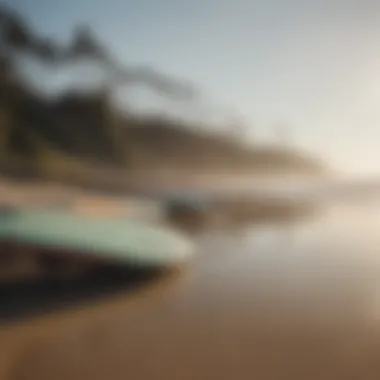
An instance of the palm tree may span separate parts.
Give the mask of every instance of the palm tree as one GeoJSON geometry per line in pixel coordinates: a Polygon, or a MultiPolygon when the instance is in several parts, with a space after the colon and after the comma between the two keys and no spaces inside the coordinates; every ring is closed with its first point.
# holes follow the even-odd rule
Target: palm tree
{"type": "Polygon", "coordinates": [[[91,61],[100,65],[106,71],[105,87],[111,91],[115,90],[120,86],[146,85],[159,94],[182,100],[193,100],[196,94],[195,90],[189,85],[181,81],[173,79],[157,71],[150,67],[145,66],[129,67],[124,67],[107,52],[105,47],[98,41],[90,26],[82,25],[75,29],[71,43],[66,51],[64,55],[63,62],[68,64],[83,61],[91,61]]]}
{"type": "Polygon", "coordinates": [[[9,48],[20,49],[26,49],[33,45],[33,36],[30,29],[28,28],[26,24],[19,15],[19,14],[3,5],[0,9],[0,25],[2,37],[2,43],[3,47],[9,48]]]}
{"type": "MultiPolygon", "coordinates": [[[[92,29],[85,25],[78,26],[74,31],[71,41],[67,46],[63,46],[53,40],[41,37],[35,32],[17,12],[4,6],[0,6],[0,54],[12,70],[16,68],[15,61],[26,54],[37,59],[42,63],[49,65],[54,68],[71,67],[79,63],[84,64],[95,64],[101,68],[105,75],[103,86],[106,91],[103,97],[103,103],[107,122],[103,125],[105,133],[111,134],[117,150],[123,151],[125,147],[121,146],[123,140],[119,138],[120,128],[112,122],[113,114],[107,112],[107,108],[109,93],[121,86],[131,87],[135,85],[143,85],[148,86],[158,93],[176,99],[188,101],[194,99],[196,94],[193,88],[182,82],[178,81],[160,73],[149,67],[142,66],[136,67],[125,67],[113,57],[99,41],[92,29]]],[[[38,108],[33,95],[27,95],[29,91],[24,88],[11,98],[12,103],[8,110],[11,115],[16,115],[19,119],[23,113],[17,111],[26,108],[22,105],[26,98],[26,103],[32,103],[38,108]]],[[[24,119],[22,123],[16,122],[1,128],[6,132],[2,138],[3,142],[21,126],[26,124],[24,119]]],[[[39,119],[34,127],[40,131],[42,124],[56,124],[57,129],[63,129],[57,125],[63,121],[50,118],[44,122],[39,119]]],[[[16,76],[10,85],[12,88],[24,87],[23,81],[16,76]]],[[[27,122],[30,128],[18,131],[18,135],[31,134],[32,122],[29,116],[27,122]]],[[[37,114],[41,116],[47,116],[42,111],[37,114]]],[[[0,89],[5,90],[3,81],[0,89]]]]}
{"type": "Polygon", "coordinates": [[[1,47],[5,56],[16,55],[21,52],[25,52],[37,58],[44,63],[58,66],[68,66],[80,62],[92,62],[100,65],[106,74],[106,87],[112,90],[121,85],[127,86],[136,85],[147,85],[160,94],[182,100],[193,100],[196,94],[195,90],[189,85],[160,73],[149,67],[142,66],[136,67],[124,67],[108,53],[106,48],[99,42],[91,28],[86,25],[80,25],[74,31],[71,43],[66,47],[60,46],[52,40],[37,36],[17,12],[2,5],[0,12],[1,47]]]}

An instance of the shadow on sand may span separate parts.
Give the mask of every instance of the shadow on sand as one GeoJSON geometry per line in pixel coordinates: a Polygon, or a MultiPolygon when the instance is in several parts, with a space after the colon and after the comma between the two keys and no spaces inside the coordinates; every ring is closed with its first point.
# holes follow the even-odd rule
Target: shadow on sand
{"type": "Polygon", "coordinates": [[[12,322],[19,319],[37,315],[75,306],[88,301],[103,298],[119,292],[127,293],[135,291],[144,286],[151,285],[169,275],[171,271],[167,269],[126,267],[119,268],[115,267],[111,268],[106,268],[100,267],[90,273],[86,273],[78,276],[65,276],[61,277],[53,276],[47,276],[38,278],[17,280],[0,283],[0,323],[12,322]]]}

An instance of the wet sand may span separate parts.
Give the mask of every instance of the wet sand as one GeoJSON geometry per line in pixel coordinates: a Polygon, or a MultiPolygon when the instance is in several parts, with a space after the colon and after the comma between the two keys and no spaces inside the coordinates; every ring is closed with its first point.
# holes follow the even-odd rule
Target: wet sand
{"type": "Polygon", "coordinates": [[[380,334],[379,330],[380,308],[380,211],[380,206],[338,207],[315,219],[285,226],[257,226],[238,229],[206,231],[198,236],[199,250],[194,261],[177,276],[155,282],[133,294],[117,294],[79,308],[6,325],[0,330],[0,378],[16,380],[71,379],[182,379],[275,379],[283,380],[380,379],[380,334]]]}

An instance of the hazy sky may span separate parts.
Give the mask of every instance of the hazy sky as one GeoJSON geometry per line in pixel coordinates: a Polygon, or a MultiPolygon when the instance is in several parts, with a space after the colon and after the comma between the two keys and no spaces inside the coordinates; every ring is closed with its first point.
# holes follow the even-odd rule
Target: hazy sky
{"type": "Polygon", "coordinates": [[[82,0],[10,0],[9,4],[26,13],[37,29],[67,40],[71,28],[82,20],[92,25],[100,37],[127,63],[147,63],[175,76],[186,78],[195,83],[209,99],[222,108],[234,110],[251,125],[250,133],[261,140],[273,137],[276,124],[285,124],[290,126],[296,144],[320,155],[334,166],[347,172],[380,174],[380,2],[365,0],[293,1],[277,0],[82,0]]]}

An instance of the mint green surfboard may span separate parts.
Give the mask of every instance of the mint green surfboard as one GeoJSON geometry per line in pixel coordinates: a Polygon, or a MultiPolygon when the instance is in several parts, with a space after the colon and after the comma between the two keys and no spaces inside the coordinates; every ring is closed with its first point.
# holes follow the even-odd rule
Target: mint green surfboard
{"type": "Polygon", "coordinates": [[[17,209],[0,213],[0,240],[14,242],[18,244],[22,244],[71,252],[74,256],[110,262],[130,263],[140,265],[172,265],[184,263],[190,258],[193,251],[192,243],[179,233],[163,227],[143,222],[119,218],[93,218],[62,211],[46,211],[27,209],[17,209]]]}

